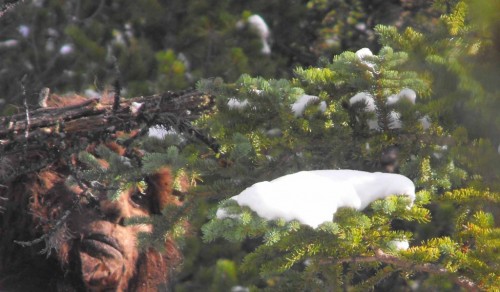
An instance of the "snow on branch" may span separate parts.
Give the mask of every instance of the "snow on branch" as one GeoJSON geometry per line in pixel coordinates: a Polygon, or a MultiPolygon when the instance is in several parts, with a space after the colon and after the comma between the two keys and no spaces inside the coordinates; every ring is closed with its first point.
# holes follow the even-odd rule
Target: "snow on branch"
{"type": "MultiPolygon", "coordinates": [[[[375,173],[353,170],[316,170],[314,171],[303,171],[281,177],[271,181],[265,181],[257,183],[246,189],[238,195],[231,198],[241,206],[247,206],[254,211],[261,217],[268,220],[283,219],[287,221],[296,220],[303,224],[316,228],[323,223],[332,220],[339,207],[349,207],[362,210],[375,200],[398,194],[407,195],[413,203],[415,196],[415,187],[412,181],[403,175],[388,173],[375,173]]],[[[217,219],[230,217],[222,206],[217,212],[217,219]]]]}

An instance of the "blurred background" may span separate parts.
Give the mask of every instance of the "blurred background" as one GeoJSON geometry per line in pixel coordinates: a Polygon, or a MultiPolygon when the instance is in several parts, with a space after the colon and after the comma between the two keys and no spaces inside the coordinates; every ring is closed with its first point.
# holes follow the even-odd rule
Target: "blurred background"
{"type": "Polygon", "coordinates": [[[26,96],[30,103],[35,103],[40,90],[45,87],[56,93],[74,92],[91,96],[108,89],[115,79],[119,79],[124,89],[123,94],[128,97],[146,95],[163,91],[189,88],[202,78],[222,77],[227,82],[235,81],[243,72],[269,78],[290,78],[294,67],[316,65],[322,56],[327,58],[346,50],[357,50],[365,46],[377,52],[378,44],[373,29],[376,24],[387,24],[402,28],[410,25],[424,31],[432,29],[434,23],[447,8],[434,6],[428,0],[402,1],[313,0],[247,1],[225,0],[214,1],[172,0],[167,1],[153,0],[124,1],[98,0],[94,1],[27,0],[23,1],[2,1],[0,23],[0,114],[10,114],[16,112],[23,93],[21,81],[25,84],[26,96]],[[270,47],[268,51],[263,50],[263,41],[270,47]],[[267,29],[267,34],[263,36],[259,27],[267,29]]]}

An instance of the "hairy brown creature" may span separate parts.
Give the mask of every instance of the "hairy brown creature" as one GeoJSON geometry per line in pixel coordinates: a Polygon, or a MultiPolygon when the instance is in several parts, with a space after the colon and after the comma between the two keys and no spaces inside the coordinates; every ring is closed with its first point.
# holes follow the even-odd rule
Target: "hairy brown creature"
{"type": "MultiPolygon", "coordinates": [[[[60,161],[40,171],[19,177],[5,186],[0,186],[0,196],[7,199],[4,205],[5,211],[0,214],[0,291],[168,291],[172,278],[172,274],[181,261],[181,254],[172,238],[166,240],[164,250],[159,251],[152,248],[142,251],[138,248],[137,237],[140,232],[152,232],[152,226],[145,224],[125,225],[125,219],[156,214],[165,207],[172,204],[181,205],[177,197],[173,195],[173,176],[169,168],[162,168],[155,174],[145,179],[149,187],[145,193],[137,188],[126,189],[115,202],[108,199],[105,193],[94,194],[94,199],[90,200],[83,187],[76,184],[68,184],[68,177],[73,174],[71,170],[76,161],[60,161]],[[31,242],[24,246],[18,242],[31,242]],[[35,238],[41,238],[38,243],[34,242],[35,238]],[[45,248],[45,254],[39,253],[45,248]]],[[[109,142],[107,147],[121,155],[125,153],[118,145],[109,142]]]]}

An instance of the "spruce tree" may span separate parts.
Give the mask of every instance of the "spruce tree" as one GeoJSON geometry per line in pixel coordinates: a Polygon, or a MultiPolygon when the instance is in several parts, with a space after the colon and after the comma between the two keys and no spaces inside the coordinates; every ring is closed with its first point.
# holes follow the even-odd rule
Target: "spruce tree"
{"type": "MultiPolygon", "coordinates": [[[[469,48],[476,43],[466,38],[444,44],[445,34],[455,36],[467,22],[464,13],[464,2],[457,2],[450,13],[440,18],[444,29],[425,37],[410,28],[400,35],[395,28],[379,27],[382,49],[374,56],[367,49],[343,53],[317,67],[297,68],[293,80],[268,80],[245,75],[235,82],[226,84],[219,80],[200,82],[198,88],[217,96],[218,112],[201,121],[221,144],[222,153],[218,159],[225,162],[214,183],[213,192],[223,199],[234,196],[255,182],[266,181],[301,170],[345,168],[387,172],[386,154],[392,150],[397,154],[390,169],[411,178],[417,187],[417,198],[412,208],[407,208],[402,197],[395,197],[377,201],[364,211],[345,209],[337,212],[333,220],[313,229],[296,221],[265,220],[247,207],[240,207],[234,200],[223,200],[208,216],[212,219],[203,226],[204,241],[209,242],[222,238],[231,242],[244,242],[249,238],[258,239],[256,247],[245,256],[240,271],[243,275],[259,275],[263,281],[247,280],[246,284],[252,287],[286,290],[314,290],[376,287],[384,289],[415,285],[438,289],[498,289],[498,226],[494,219],[498,212],[498,171],[486,165],[499,159],[486,135],[471,141],[466,131],[470,126],[443,108],[445,96],[436,95],[442,90],[438,77],[456,79],[458,92],[469,93],[481,83],[461,68],[468,66],[465,60],[453,57],[454,49],[469,48]],[[420,60],[417,49],[428,50],[434,54],[426,58],[428,63],[412,66],[420,60]],[[305,95],[313,96],[301,112],[293,105],[305,95]],[[429,74],[439,59],[448,70],[437,71],[443,76],[429,74]],[[442,50],[435,49],[432,45],[439,36],[443,39],[442,50]],[[410,242],[408,249],[398,248],[398,243],[406,240],[410,242]],[[216,210],[227,212],[225,216],[217,216],[216,210]],[[388,46],[397,43],[399,52],[388,46]]],[[[494,91],[469,97],[493,103],[494,91]]],[[[473,111],[479,107],[463,107],[463,111],[473,111]]]]}

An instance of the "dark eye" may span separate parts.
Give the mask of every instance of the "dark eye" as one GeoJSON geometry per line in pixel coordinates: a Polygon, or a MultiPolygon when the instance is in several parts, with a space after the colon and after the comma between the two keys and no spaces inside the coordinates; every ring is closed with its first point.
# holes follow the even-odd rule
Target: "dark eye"
{"type": "Polygon", "coordinates": [[[137,190],[131,195],[130,199],[132,203],[138,207],[145,207],[147,204],[147,196],[139,191],[137,190]]]}

